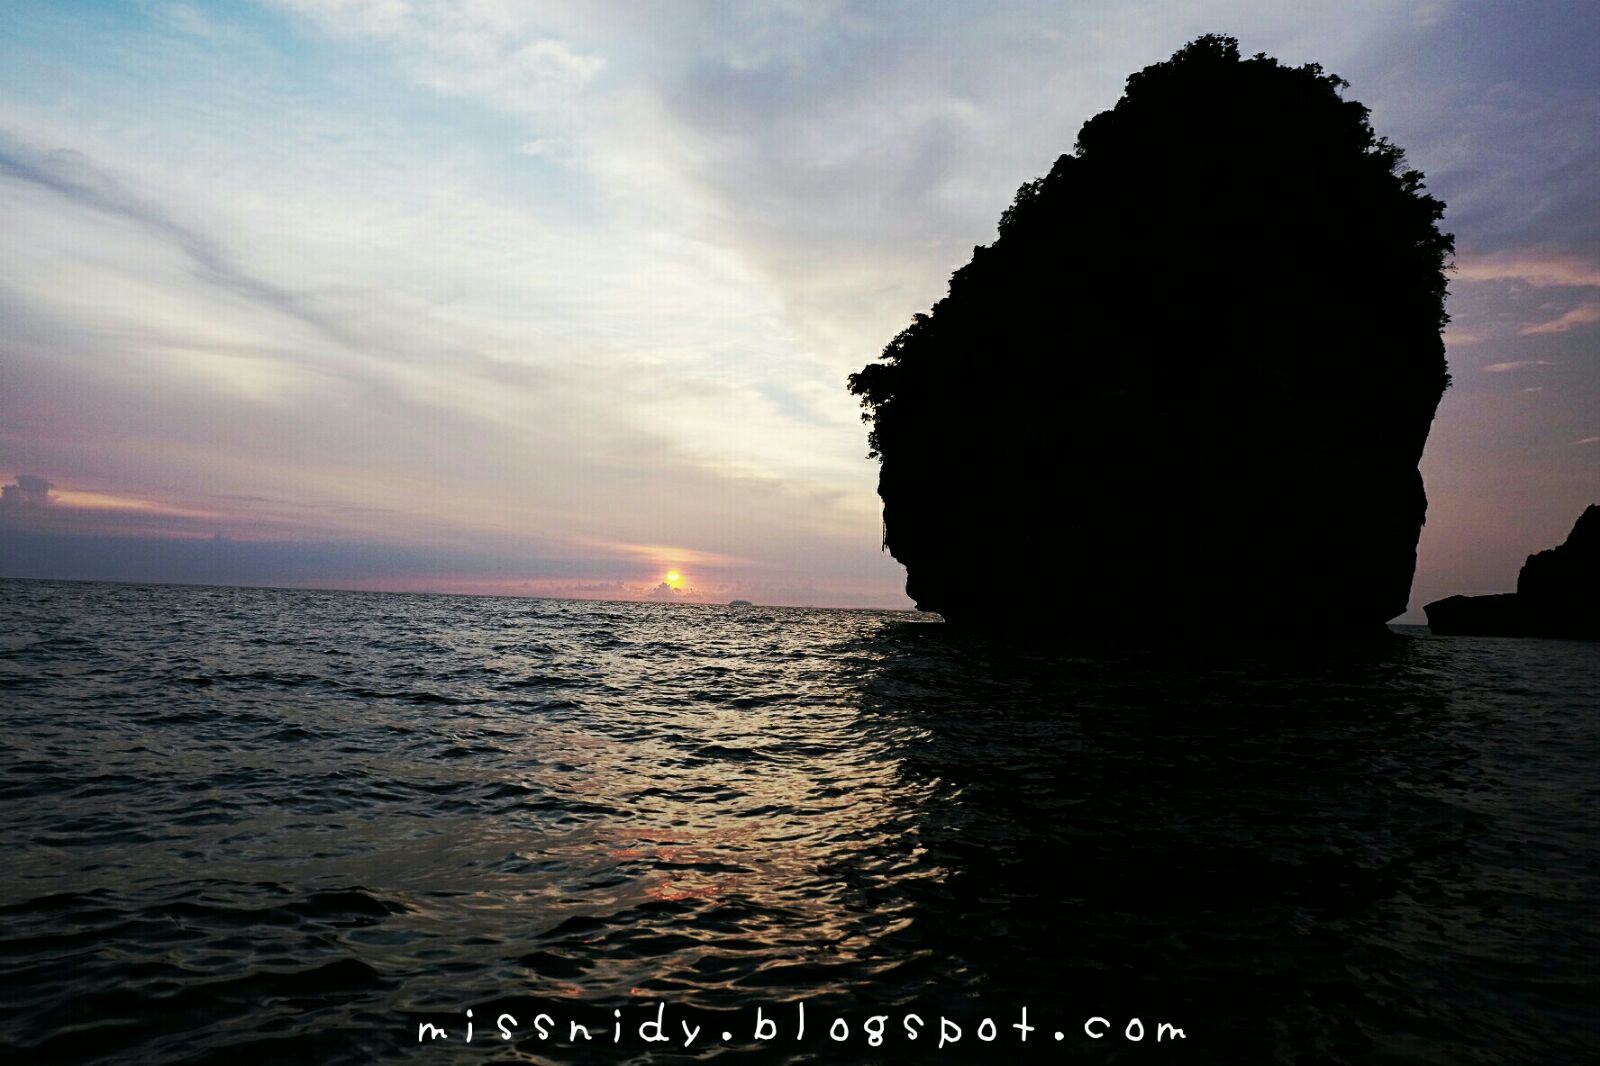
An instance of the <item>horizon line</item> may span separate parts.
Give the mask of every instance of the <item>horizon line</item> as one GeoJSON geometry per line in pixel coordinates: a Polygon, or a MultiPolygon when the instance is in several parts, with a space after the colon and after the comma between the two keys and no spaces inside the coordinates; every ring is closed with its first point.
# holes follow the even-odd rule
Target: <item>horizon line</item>
{"type": "MultiPolygon", "coordinates": [[[[729,607],[729,601],[699,600],[625,599],[514,593],[454,592],[442,590],[414,590],[305,585],[263,585],[259,584],[28,576],[0,574],[0,581],[20,581],[209,589],[243,589],[267,591],[321,592],[378,595],[415,596],[444,596],[461,598],[537,600],[563,602],[706,607],[729,607]]],[[[853,606],[818,604],[793,604],[761,603],[751,601],[750,607],[792,610],[865,611],[927,615],[936,614],[913,607],[853,606]]]]}

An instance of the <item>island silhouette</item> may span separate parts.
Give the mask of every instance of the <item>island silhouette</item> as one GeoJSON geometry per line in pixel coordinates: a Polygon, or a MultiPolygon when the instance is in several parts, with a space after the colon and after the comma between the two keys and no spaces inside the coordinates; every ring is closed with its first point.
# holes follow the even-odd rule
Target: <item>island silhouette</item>
{"type": "Polygon", "coordinates": [[[869,456],[879,459],[885,547],[906,567],[908,597],[951,622],[1190,628],[1276,619],[1333,630],[1375,629],[1406,609],[1427,502],[1417,465],[1448,378],[1441,335],[1452,237],[1438,228],[1444,209],[1395,145],[1372,130],[1367,107],[1342,95],[1348,83],[1314,64],[1290,68],[1263,54],[1242,58],[1235,38],[1209,34],[1128,78],[1119,103],[1083,124],[1076,145],[1041,178],[1022,185],[1000,220],[998,237],[952,275],[948,293],[848,381],[870,425],[869,456]]]}
{"type": "Polygon", "coordinates": [[[1424,608],[1431,630],[1442,635],[1542,636],[1600,639],[1600,504],[1587,507],[1562,545],[1528,556],[1519,573],[1516,592],[1481,596],[1454,596],[1429,603],[1424,608]]]}

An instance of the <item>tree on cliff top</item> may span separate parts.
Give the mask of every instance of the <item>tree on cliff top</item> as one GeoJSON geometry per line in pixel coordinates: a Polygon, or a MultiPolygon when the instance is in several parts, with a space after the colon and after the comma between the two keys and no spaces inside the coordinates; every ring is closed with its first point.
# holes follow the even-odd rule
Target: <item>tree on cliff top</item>
{"type": "Polygon", "coordinates": [[[880,459],[886,545],[908,569],[908,592],[921,606],[959,618],[1018,607],[1035,593],[986,569],[999,557],[1046,561],[1068,581],[1049,594],[1095,612],[1149,614],[1154,599],[1183,615],[1286,610],[1295,594],[1321,598],[1341,622],[1389,618],[1405,609],[1425,503],[1416,466],[1447,377],[1441,337],[1451,237],[1437,228],[1444,209],[1397,147],[1373,132],[1366,107],[1341,95],[1348,84],[1314,64],[1289,68],[1262,54],[1242,59],[1234,38],[1206,35],[1130,78],[1119,103],[1083,124],[1076,146],[1043,177],[1023,185],[1000,221],[998,238],[952,275],[948,295],[891,341],[879,359],[848,379],[870,425],[869,454],[880,459]]]}

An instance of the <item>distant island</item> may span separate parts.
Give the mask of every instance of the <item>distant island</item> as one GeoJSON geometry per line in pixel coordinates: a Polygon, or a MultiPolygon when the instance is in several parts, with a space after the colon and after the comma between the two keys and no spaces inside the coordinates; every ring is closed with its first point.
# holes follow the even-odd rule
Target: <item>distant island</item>
{"type": "Polygon", "coordinates": [[[1600,639],[1600,505],[1588,505],[1562,545],[1529,556],[1520,570],[1515,593],[1477,596],[1456,595],[1427,604],[1424,609],[1432,631],[1446,635],[1543,636],[1600,639]]]}
{"type": "Polygon", "coordinates": [[[848,381],[870,425],[869,456],[879,458],[885,546],[906,567],[908,596],[951,622],[1195,628],[1291,617],[1299,627],[1376,630],[1407,607],[1426,501],[1418,464],[1447,376],[1442,335],[1450,236],[1437,228],[1444,209],[1397,147],[1372,131],[1366,107],[1342,95],[1347,83],[1314,64],[1289,68],[1262,54],[1242,59],[1234,38],[1207,35],[1129,78],[1119,103],[1083,124],[1075,147],[1042,178],[1023,184],[1000,220],[998,238],[952,275],[948,294],[848,381]]]}

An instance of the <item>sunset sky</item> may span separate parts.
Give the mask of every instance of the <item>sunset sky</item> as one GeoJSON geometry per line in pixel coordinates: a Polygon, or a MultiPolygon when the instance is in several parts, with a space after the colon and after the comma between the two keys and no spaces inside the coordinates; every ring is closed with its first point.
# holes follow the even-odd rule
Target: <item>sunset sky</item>
{"type": "MultiPolygon", "coordinates": [[[[1018,185],[1044,173],[1089,116],[1114,104],[1126,76],[1207,31],[1237,35],[1242,49],[1341,73],[1446,204],[1458,249],[1446,339],[1453,381],[1436,418],[1422,467],[1430,502],[1411,608],[1446,594],[1509,591],[1526,554],[1561,542],[1586,503],[1600,502],[1600,6],[1589,2],[1217,2],[644,4],[315,0],[209,4],[10,2],[0,36],[0,575],[905,607],[901,567],[881,551],[875,468],[846,378],[943,293],[950,272],[988,241],[1018,185]]],[[[1076,559],[975,559],[999,583],[1069,598],[1076,559]]]]}

